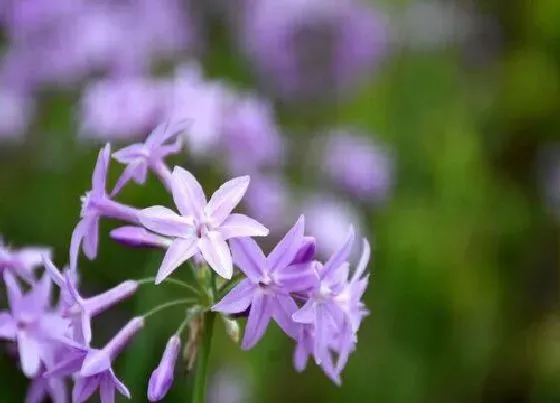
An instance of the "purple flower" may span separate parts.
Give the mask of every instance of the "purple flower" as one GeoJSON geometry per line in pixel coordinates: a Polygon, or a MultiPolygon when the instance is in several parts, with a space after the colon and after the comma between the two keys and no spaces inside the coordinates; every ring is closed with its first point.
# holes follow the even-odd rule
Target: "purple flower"
{"type": "Polygon", "coordinates": [[[235,178],[221,186],[212,196],[208,203],[201,186],[191,173],[179,167],[175,167],[172,176],[172,192],[174,201],[181,215],[174,212],[162,206],[156,206],[145,209],[140,216],[141,223],[148,229],[174,239],[172,243],[168,249],[156,277],[156,284],[160,283],[184,262],[200,252],[211,268],[224,278],[231,278],[233,270],[231,255],[226,240],[239,237],[264,236],[268,235],[268,230],[258,222],[242,214],[235,214],[231,213],[246,192],[250,180],[248,176],[235,178]]]}
{"type": "Polygon", "coordinates": [[[126,79],[109,79],[98,81],[89,85],[86,89],[81,102],[81,132],[84,137],[111,141],[126,140],[140,136],[150,130],[164,114],[164,105],[163,101],[164,93],[163,89],[159,82],[151,79],[137,78],[128,78],[126,79]]]}
{"type": "Polygon", "coordinates": [[[138,282],[133,280],[127,280],[103,293],[93,297],[83,298],[80,294],[75,280],[69,271],[63,274],[57,269],[49,259],[45,259],[44,264],[46,271],[51,277],[54,283],[60,287],[61,291],[61,301],[60,305],[61,315],[71,321],[71,325],[73,332],[73,338],[75,341],[89,345],[91,338],[91,318],[101,313],[132,295],[136,292],[138,286],[138,282]]]}
{"type": "Polygon", "coordinates": [[[306,217],[307,227],[311,235],[317,239],[318,253],[322,256],[328,256],[338,249],[340,244],[345,241],[347,227],[349,222],[357,223],[361,221],[359,213],[351,204],[338,199],[332,195],[324,194],[315,194],[304,202],[303,210],[306,217]]]}
{"type": "Polygon", "coordinates": [[[132,180],[138,184],[145,184],[148,169],[152,169],[169,189],[171,188],[171,173],[163,160],[169,155],[178,153],[181,149],[182,143],[182,139],[178,136],[185,130],[188,125],[188,121],[173,121],[158,125],[148,137],[144,143],[131,145],[120,150],[113,154],[113,158],[127,166],[118,181],[112,193],[113,196],[119,192],[128,181],[132,180]],[[175,140],[172,144],[168,142],[175,140]]]}
{"type": "Polygon", "coordinates": [[[246,195],[245,200],[247,208],[255,218],[264,224],[273,232],[279,233],[287,228],[291,223],[287,222],[284,218],[293,215],[294,211],[293,195],[291,193],[288,184],[279,175],[257,175],[252,177],[251,185],[246,195]]]}
{"type": "Polygon", "coordinates": [[[135,317],[108,342],[104,348],[99,350],[73,343],[67,342],[68,351],[63,360],[46,373],[46,377],[58,377],[70,375],[74,375],[74,386],[71,399],[75,403],[81,403],[89,399],[92,394],[99,388],[101,403],[114,403],[116,389],[126,397],[130,399],[130,394],[127,388],[115,375],[112,368],[112,362],[131,340],[144,326],[144,317],[135,317]]]}
{"type": "Polygon", "coordinates": [[[106,189],[106,179],[108,170],[110,154],[110,147],[108,143],[100,152],[98,158],[97,163],[92,176],[92,189],[82,197],[82,202],[81,219],[74,230],[72,236],[70,250],[70,262],[71,268],[75,268],[77,264],[79,249],[81,244],[84,252],[87,257],[92,260],[97,256],[98,242],[99,221],[102,216],[114,218],[135,223],[138,222],[137,211],[131,207],[112,201],[107,194],[106,189]]]}
{"type": "Polygon", "coordinates": [[[223,130],[224,141],[230,172],[239,173],[256,172],[259,168],[279,166],[283,158],[283,142],[275,121],[271,105],[253,95],[241,96],[234,102],[229,111],[227,120],[225,120],[223,130]]]}
{"type": "Polygon", "coordinates": [[[388,150],[371,142],[368,138],[349,132],[340,131],[333,134],[327,141],[323,151],[323,171],[334,181],[347,189],[356,196],[380,201],[384,201],[387,197],[390,189],[392,180],[393,162],[388,150]]]}
{"type": "Polygon", "coordinates": [[[0,312],[0,338],[16,342],[20,359],[22,370],[27,377],[32,378],[38,375],[42,362],[46,362],[52,353],[52,341],[64,339],[68,326],[68,322],[50,308],[51,281],[47,274],[33,286],[29,292],[23,294],[13,275],[8,272],[4,272],[4,279],[6,284],[8,300],[11,312],[0,312]]]}
{"type": "Polygon", "coordinates": [[[42,256],[47,255],[49,258],[51,254],[51,249],[43,248],[31,247],[14,250],[9,248],[3,244],[0,238],[0,274],[5,271],[9,271],[29,282],[34,282],[34,269],[40,266],[42,262],[42,256]]]}
{"type": "Polygon", "coordinates": [[[150,378],[149,382],[147,395],[149,400],[152,402],[158,401],[163,399],[172,385],[173,382],[174,366],[181,347],[181,340],[177,335],[173,335],[169,340],[164,351],[162,359],[158,366],[153,372],[150,378]]]}
{"type": "Polygon", "coordinates": [[[308,98],[340,92],[348,87],[352,86],[374,68],[382,58],[388,41],[388,34],[386,24],[377,12],[367,4],[352,0],[333,0],[326,3],[320,0],[262,0],[250,4],[246,11],[241,38],[244,49],[254,64],[260,78],[283,96],[289,98],[308,98]]]}
{"type": "Polygon", "coordinates": [[[206,156],[219,145],[223,131],[223,126],[226,121],[228,109],[232,101],[231,89],[221,81],[208,81],[203,78],[200,67],[195,64],[188,64],[178,67],[176,77],[170,84],[171,101],[167,108],[170,116],[175,119],[190,121],[189,129],[185,133],[187,149],[193,156],[206,156]]]}
{"type": "Polygon", "coordinates": [[[33,116],[34,110],[33,100],[27,95],[19,91],[15,91],[0,85],[0,140],[19,140],[26,131],[33,116]]]}
{"type": "Polygon", "coordinates": [[[126,227],[121,227],[111,231],[110,236],[115,240],[129,246],[136,247],[151,247],[167,249],[171,245],[172,241],[169,239],[152,233],[141,227],[125,226],[126,227]]]}
{"type": "MultiPolygon", "coordinates": [[[[303,307],[293,314],[293,320],[299,323],[313,325],[313,354],[317,363],[322,365],[326,371],[335,381],[348,360],[349,354],[353,351],[359,326],[363,317],[369,313],[361,300],[368,283],[368,276],[363,276],[369,260],[370,254],[369,243],[364,238],[362,255],[354,273],[350,277],[348,260],[354,237],[354,232],[351,227],[344,245],[323,265],[319,263],[315,264],[320,281],[303,307]],[[330,351],[337,352],[338,358],[334,371],[330,363],[330,351]]],[[[310,334],[300,333],[298,343],[299,353],[301,357],[301,349],[308,351],[310,334]]]]}
{"type": "Polygon", "coordinates": [[[242,281],[216,305],[211,310],[229,314],[244,312],[249,307],[249,316],[242,345],[242,349],[251,349],[262,337],[272,317],[289,336],[296,338],[298,328],[290,317],[298,308],[290,293],[303,292],[314,287],[317,280],[316,274],[311,267],[311,255],[309,251],[309,241],[304,238],[304,219],[302,215],[293,227],[277,245],[266,258],[254,240],[247,238],[237,239],[230,241],[234,262],[247,277],[242,281]]]}

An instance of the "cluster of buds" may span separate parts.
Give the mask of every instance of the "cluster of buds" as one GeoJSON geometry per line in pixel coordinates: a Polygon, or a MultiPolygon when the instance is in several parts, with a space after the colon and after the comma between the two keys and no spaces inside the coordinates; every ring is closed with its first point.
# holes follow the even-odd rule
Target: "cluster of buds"
{"type": "Polygon", "coordinates": [[[98,389],[102,403],[114,402],[116,391],[128,398],[131,394],[113,372],[112,363],[138,332],[144,328],[150,317],[173,307],[183,307],[185,314],[178,318],[177,330],[169,339],[160,362],[149,378],[147,395],[150,401],[162,400],[173,383],[174,367],[182,348],[187,367],[192,368],[199,360],[207,360],[208,346],[215,318],[221,318],[229,335],[235,340],[240,340],[239,319],[248,317],[240,348],[251,349],[262,338],[271,320],[277,323],[287,336],[295,341],[294,366],[299,372],[304,369],[310,355],[335,383],[340,384],[340,374],[355,346],[360,322],[368,312],[361,300],[369,280],[365,273],[371,248],[364,238],[362,257],[353,271],[348,262],[355,236],[351,226],[343,245],[325,263],[315,260],[316,239],[305,235],[305,221],[302,215],[278,244],[266,256],[253,238],[268,236],[268,230],[259,222],[243,214],[233,212],[247,191],[250,181],[248,176],[237,177],[223,184],[208,200],[200,184],[191,173],[180,167],[168,168],[164,158],[181,150],[180,134],[188,127],[188,121],[165,122],[156,128],[144,143],[129,146],[112,154],[112,158],[127,166],[112,191],[107,190],[107,177],[111,155],[110,144],[101,149],[92,177],[92,188],[82,199],[81,218],[72,235],[69,257],[69,268],[61,271],[54,266],[46,250],[0,250],[0,261],[11,311],[0,313],[0,337],[16,343],[23,373],[34,380],[28,401],[40,402],[47,393],[55,403],[66,402],[66,381],[73,381],[72,402],[86,402],[98,389]],[[127,224],[111,232],[112,238],[127,245],[157,247],[165,252],[155,278],[128,280],[99,295],[87,297],[81,295],[78,283],[78,264],[81,250],[90,261],[98,254],[99,222],[103,217],[123,221],[127,224]],[[92,320],[100,313],[136,293],[139,287],[148,284],[178,286],[185,290],[185,297],[168,301],[130,320],[104,347],[92,347],[92,320]],[[172,196],[176,211],[163,206],[136,209],[113,199],[128,182],[145,183],[150,172],[156,175],[172,196]],[[194,283],[184,282],[178,274],[185,269],[194,271],[194,283]],[[58,303],[51,306],[51,293],[53,284],[60,289],[58,303]],[[35,271],[40,264],[45,268],[40,278],[35,271]]]}

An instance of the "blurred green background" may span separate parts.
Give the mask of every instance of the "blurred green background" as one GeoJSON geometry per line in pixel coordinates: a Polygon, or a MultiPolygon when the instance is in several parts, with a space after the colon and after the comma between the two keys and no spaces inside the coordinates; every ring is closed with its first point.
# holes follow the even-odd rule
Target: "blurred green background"
{"type": "MultiPolygon", "coordinates": [[[[556,0],[485,0],[472,5],[496,24],[492,36],[479,35],[459,44],[447,44],[419,50],[409,46],[394,46],[373,79],[348,99],[306,108],[277,105],[278,119],[296,144],[308,134],[336,124],[357,125],[393,146],[397,164],[390,200],[381,208],[355,202],[364,213],[368,235],[374,239],[373,276],[365,300],[372,312],[360,330],[358,347],[343,374],[343,387],[335,387],[312,363],[302,375],[293,371],[291,342],[273,325],[257,348],[244,353],[226,337],[220,324],[213,340],[211,387],[220,391],[219,403],[241,392],[238,402],[375,402],[384,403],[517,402],[560,403],[560,338],[558,236],[558,212],[545,201],[541,156],[560,139],[560,3],[556,0]]],[[[24,144],[0,144],[0,232],[11,245],[53,245],[57,264],[65,263],[71,232],[79,216],[80,196],[87,188],[98,149],[76,142],[73,112],[78,95],[70,91],[44,93],[38,116],[24,144]]],[[[85,293],[94,293],[125,279],[153,274],[162,253],[127,249],[108,240],[108,231],[116,224],[103,222],[99,259],[80,265],[85,293]]],[[[132,391],[134,402],[144,401],[148,377],[160,357],[165,341],[177,324],[165,316],[141,334],[117,363],[117,371],[132,391]]],[[[234,48],[222,23],[210,18],[206,25],[210,34],[208,50],[201,60],[207,74],[250,87],[252,81],[244,60],[234,48]]],[[[105,340],[135,312],[143,312],[163,297],[167,290],[143,290],[140,296],[95,321],[96,340],[105,340]]],[[[27,382],[4,355],[0,361],[0,402],[21,402],[27,382]]],[[[146,187],[128,186],[120,199],[139,207],[171,200],[153,179],[146,187]]],[[[211,190],[226,178],[208,162],[195,164],[181,156],[174,161],[195,172],[206,189],[211,190]]],[[[189,379],[178,373],[174,387],[165,402],[186,402],[189,379]]],[[[394,18],[413,1],[387,2],[383,2],[394,18]]],[[[300,185],[307,186],[299,166],[289,166],[290,177],[300,185]]],[[[113,183],[120,169],[111,171],[113,183]]]]}

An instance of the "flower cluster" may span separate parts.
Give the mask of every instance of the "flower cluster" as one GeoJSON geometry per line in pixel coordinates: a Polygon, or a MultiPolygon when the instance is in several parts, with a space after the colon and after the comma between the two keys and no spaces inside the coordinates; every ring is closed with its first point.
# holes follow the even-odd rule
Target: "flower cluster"
{"type": "Polygon", "coordinates": [[[53,264],[48,250],[31,248],[20,250],[0,248],[0,263],[9,301],[9,311],[0,313],[0,337],[15,343],[23,373],[33,380],[27,401],[40,402],[47,395],[57,403],[67,401],[66,382],[73,381],[72,402],[85,402],[98,390],[102,403],[112,403],[117,392],[129,398],[131,394],[113,371],[112,363],[153,315],[173,307],[183,307],[185,314],[178,321],[177,331],[170,336],[161,360],[149,378],[147,396],[150,401],[162,400],[173,383],[173,372],[181,347],[185,346],[187,365],[191,367],[208,355],[199,355],[202,339],[210,337],[212,326],[207,323],[218,316],[222,318],[231,337],[238,340],[240,318],[248,317],[241,348],[250,349],[262,338],[271,319],[295,342],[294,365],[299,372],[303,370],[310,355],[335,383],[340,384],[340,374],[355,346],[361,320],[368,312],[361,300],[368,281],[365,271],[369,258],[369,243],[364,239],[362,256],[355,270],[350,269],[349,259],[354,239],[354,232],[351,227],[344,243],[325,263],[315,260],[316,239],[305,235],[305,221],[303,215],[266,257],[254,238],[268,236],[268,230],[259,222],[243,214],[233,212],[247,191],[251,179],[247,176],[241,176],[224,183],[207,199],[201,185],[191,173],[179,166],[169,169],[164,158],[181,150],[181,134],[190,126],[187,120],[171,120],[156,127],[144,143],[129,146],[111,154],[110,144],[101,149],[92,177],[91,189],[82,199],[82,210],[71,240],[69,268],[61,271],[53,264]],[[98,252],[99,220],[108,218],[127,223],[111,232],[111,238],[128,245],[157,247],[166,252],[154,278],[127,280],[99,295],[83,296],[79,287],[78,265],[81,250],[88,259],[95,259],[98,252]],[[141,285],[172,285],[184,288],[187,297],[166,302],[141,315],[134,317],[103,347],[93,347],[92,322],[97,315],[136,293],[141,285]],[[155,175],[171,195],[176,211],[160,205],[139,209],[113,200],[128,182],[143,184],[151,172],[155,175]],[[108,190],[107,178],[111,156],[124,165],[124,171],[112,190],[108,190]],[[194,285],[181,280],[181,272],[193,269],[194,285]],[[58,287],[58,303],[51,305],[52,285],[58,287]],[[37,268],[42,265],[44,269],[40,277],[37,268]]]}

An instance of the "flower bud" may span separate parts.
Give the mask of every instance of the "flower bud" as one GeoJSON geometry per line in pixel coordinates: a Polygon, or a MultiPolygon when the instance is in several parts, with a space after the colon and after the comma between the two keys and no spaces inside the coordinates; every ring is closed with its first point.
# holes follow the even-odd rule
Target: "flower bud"
{"type": "Polygon", "coordinates": [[[161,360],[159,364],[150,377],[147,394],[149,401],[153,402],[161,400],[165,397],[173,382],[175,364],[181,345],[181,340],[176,334],[169,339],[161,360]]]}
{"type": "Polygon", "coordinates": [[[226,332],[228,335],[236,344],[239,343],[240,333],[240,327],[237,321],[234,320],[223,315],[222,314],[222,319],[224,323],[226,330],[226,332]]]}

